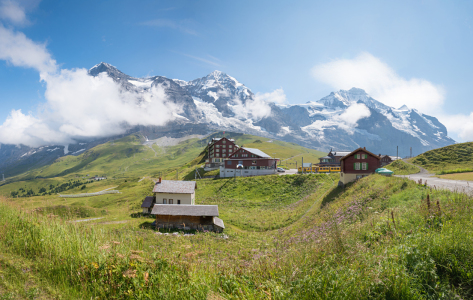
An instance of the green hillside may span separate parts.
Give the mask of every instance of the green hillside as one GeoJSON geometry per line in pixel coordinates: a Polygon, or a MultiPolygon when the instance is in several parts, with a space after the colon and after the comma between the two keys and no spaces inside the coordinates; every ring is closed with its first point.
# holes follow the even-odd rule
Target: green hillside
{"type": "MultiPolygon", "coordinates": [[[[465,207],[471,207],[473,201],[468,195],[430,189],[407,179],[374,175],[362,179],[344,189],[336,188],[337,176],[333,175],[297,175],[211,180],[199,180],[196,198],[199,204],[219,204],[220,215],[226,224],[225,234],[200,233],[190,236],[157,235],[150,226],[152,219],[139,216],[141,199],[150,192],[153,184],[150,180],[118,179],[114,182],[122,193],[87,198],[69,199],[47,196],[0,200],[0,296],[6,299],[40,298],[85,299],[308,299],[323,299],[323,295],[330,295],[330,299],[467,299],[472,297],[473,241],[473,212],[465,207]],[[69,220],[86,217],[94,219],[76,224],[69,220]]],[[[87,188],[100,189],[106,186],[106,182],[98,182],[87,188]]]]}
{"type": "MultiPolygon", "coordinates": [[[[13,191],[23,188],[33,189],[37,193],[42,188],[48,188],[51,184],[56,185],[72,180],[85,180],[96,175],[105,175],[109,178],[120,179],[132,178],[153,177],[161,176],[167,179],[194,179],[194,169],[205,164],[206,150],[206,144],[214,137],[222,137],[222,132],[213,134],[202,139],[194,138],[183,141],[174,146],[160,147],[156,145],[149,146],[143,145],[144,139],[141,134],[133,134],[118,140],[99,145],[78,156],[67,156],[59,158],[51,165],[32,170],[8,179],[7,183],[0,183],[0,194],[9,195],[13,191]]],[[[300,160],[302,156],[307,161],[318,161],[318,157],[325,155],[325,153],[290,143],[249,135],[234,133],[226,133],[227,137],[236,139],[236,143],[241,146],[258,148],[269,155],[280,158],[282,162],[282,166],[286,166],[290,161],[294,163],[291,167],[295,167],[295,160],[300,160]]],[[[215,171],[210,175],[217,175],[215,171]]]]}
{"type": "Polygon", "coordinates": [[[401,160],[397,160],[386,166],[384,167],[394,172],[394,175],[406,175],[418,173],[421,172],[419,168],[411,164],[405,162],[401,160]]]}
{"type": "Polygon", "coordinates": [[[412,159],[411,162],[433,172],[442,173],[469,171],[473,171],[473,142],[467,142],[448,146],[441,148],[428,151],[412,159]]]}

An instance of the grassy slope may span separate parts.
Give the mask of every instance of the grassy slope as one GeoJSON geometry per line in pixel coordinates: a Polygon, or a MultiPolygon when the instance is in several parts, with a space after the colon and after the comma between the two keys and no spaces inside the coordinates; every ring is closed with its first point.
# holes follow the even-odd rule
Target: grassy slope
{"type": "MultiPolygon", "coordinates": [[[[205,164],[203,147],[210,138],[221,136],[223,133],[216,133],[202,140],[195,138],[184,141],[175,146],[165,147],[152,146],[155,151],[141,144],[142,136],[138,134],[134,134],[113,142],[109,142],[95,147],[78,156],[68,156],[60,158],[54,163],[48,166],[29,171],[9,179],[6,184],[0,183],[0,194],[9,195],[11,191],[24,187],[32,188],[36,192],[42,187],[47,187],[51,184],[55,185],[70,180],[84,179],[97,175],[106,175],[110,178],[120,179],[162,176],[166,179],[194,179],[194,169],[205,164]]],[[[315,150],[302,147],[295,144],[273,140],[250,135],[227,133],[227,137],[236,139],[237,144],[257,148],[271,155],[284,159],[303,156],[308,159],[315,159],[326,154],[315,150]]]]}
{"type": "Polygon", "coordinates": [[[456,144],[428,151],[412,159],[411,162],[420,166],[430,171],[440,173],[443,171],[453,171],[457,169],[467,169],[472,172],[473,168],[473,142],[464,143],[456,144]]]}
{"type": "Polygon", "coordinates": [[[413,165],[407,163],[401,160],[397,160],[386,166],[384,167],[394,172],[394,175],[405,175],[419,173],[420,169],[417,167],[413,165]]]}
{"type": "MultiPolygon", "coordinates": [[[[65,223],[59,218],[47,218],[39,214],[18,213],[12,206],[24,207],[21,203],[6,200],[0,204],[0,253],[20,256],[31,263],[34,276],[43,280],[39,293],[59,292],[64,299],[95,296],[101,298],[140,298],[149,293],[153,298],[180,299],[186,298],[205,299],[210,295],[233,299],[316,299],[329,294],[331,299],[419,299],[471,297],[473,281],[473,225],[472,198],[446,191],[431,190],[406,179],[373,175],[362,179],[343,190],[333,186],[328,192],[316,187],[307,214],[294,216],[294,220],[275,230],[263,223],[257,223],[258,228],[250,228],[238,215],[277,223],[279,219],[271,219],[271,214],[264,215],[264,209],[282,209],[274,215],[285,217],[284,206],[287,210],[318,184],[322,188],[327,178],[313,175],[286,177],[264,177],[269,182],[262,182],[257,178],[242,178],[236,182],[224,179],[199,181],[198,200],[207,203],[220,200],[220,212],[226,223],[228,239],[222,239],[220,234],[202,233],[189,237],[158,236],[151,230],[138,228],[151,222],[145,218],[122,224],[65,223]],[[267,191],[260,186],[264,184],[272,187],[279,186],[279,191],[267,191]],[[286,195],[273,203],[270,198],[286,195]],[[301,185],[297,186],[298,180],[304,180],[301,185]],[[219,200],[211,198],[215,193],[219,200]]],[[[108,209],[117,219],[129,217],[131,211],[139,212],[139,200],[126,200],[134,195],[141,198],[149,189],[149,181],[140,183],[122,182],[124,195],[99,196],[100,201],[91,198],[89,204],[108,209]],[[118,197],[130,202],[119,202],[118,197]]],[[[0,291],[16,294],[15,288],[0,282],[0,291]]],[[[26,202],[40,201],[39,197],[19,199],[26,202]]]]}

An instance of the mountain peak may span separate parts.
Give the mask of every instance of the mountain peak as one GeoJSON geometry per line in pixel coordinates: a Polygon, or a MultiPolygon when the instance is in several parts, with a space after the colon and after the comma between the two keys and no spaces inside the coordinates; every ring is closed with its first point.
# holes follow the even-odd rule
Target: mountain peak
{"type": "Polygon", "coordinates": [[[103,62],[99,62],[101,63],[97,64],[90,69],[89,69],[88,73],[93,76],[97,76],[99,74],[103,72],[109,72],[109,73],[111,72],[109,71],[123,73],[120,71],[114,66],[110,64],[103,62]]]}
{"type": "Polygon", "coordinates": [[[409,109],[405,104],[399,108],[397,109],[403,111],[409,110],[409,109]]]}

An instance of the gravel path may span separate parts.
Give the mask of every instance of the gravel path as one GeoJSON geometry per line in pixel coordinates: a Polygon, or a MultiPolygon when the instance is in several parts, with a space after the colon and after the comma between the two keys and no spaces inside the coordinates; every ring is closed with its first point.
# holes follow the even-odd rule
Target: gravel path
{"type": "MultiPolygon", "coordinates": [[[[446,179],[435,177],[434,178],[435,174],[431,174],[423,168],[416,166],[420,168],[420,172],[416,174],[404,175],[395,175],[395,177],[399,177],[408,178],[417,182],[422,179],[422,184],[427,183],[428,186],[436,188],[441,188],[448,189],[454,191],[465,193],[469,195],[473,195],[473,181],[454,180],[446,179]]],[[[404,162],[408,163],[412,165],[412,164],[406,161],[404,162]]]]}

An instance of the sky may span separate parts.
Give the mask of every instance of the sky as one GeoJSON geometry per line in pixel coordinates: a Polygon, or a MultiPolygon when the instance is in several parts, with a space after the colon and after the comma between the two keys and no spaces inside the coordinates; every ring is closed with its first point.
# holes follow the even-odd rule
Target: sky
{"type": "MultiPolygon", "coordinates": [[[[204,76],[217,69],[232,76],[268,101],[295,104],[318,100],[333,91],[355,87],[364,89],[377,100],[394,107],[407,106],[436,117],[446,125],[450,136],[460,142],[473,140],[473,54],[473,1],[283,1],[94,1],[0,0],[0,143],[17,143],[19,131],[27,137],[21,141],[31,145],[66,142],[69,136],[94,136],[94,127],[103,126],[108,134],[113,134],[116,123],[125,120],[130,123],[157,125],[152,115],[136,118],[122,115],[119,110],[131,110],[131,115],[138,116],[142,110],[120,106],[124,99],[133,96],[117,94],[115,84],[105,78],[89,79],[85,71],[100,62],[110,63],[128,75],[139,77],[159,75],[188,81],[204,76]],[[83,119],[69,120],[68,113],[95,111],[86,123],[83,119]],[[40,141],[30,132],[38,130],[46,136],[40,141]],[[106,125],[94,123],[98,118],[107,121],[106,125]],[[119,106],[110,112],[109,106],[119,106]]],[[[174,108],[166,105],[166,98],[162,90],[156,89],[152,95],[165,109],[161,112],[163,122],[174,108]]]]}

